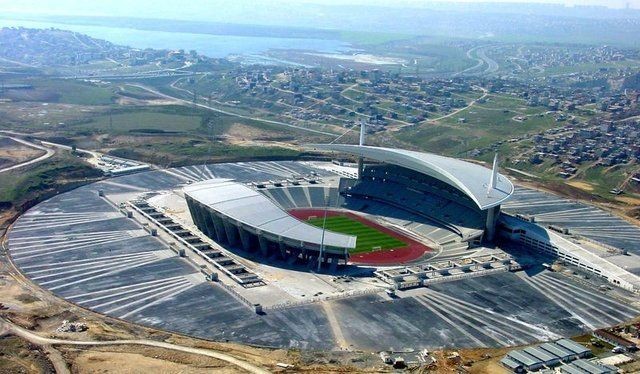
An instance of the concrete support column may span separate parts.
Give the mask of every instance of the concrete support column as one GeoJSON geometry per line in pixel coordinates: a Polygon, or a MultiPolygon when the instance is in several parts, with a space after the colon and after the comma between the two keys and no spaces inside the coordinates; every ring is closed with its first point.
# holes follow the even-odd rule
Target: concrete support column
{"type": "Polygon", "coordinates": [[[244,229],[238,225],[238,229],[242,246],[245,250],[249,251],[251,248],[251,238],[249,232],[248,232],[244,229]]]}
{"type": "Polygon", "coordinates": [[[215,232],[213,228],[213,224],[210,217],[208,213],[205,209],[200,206],[199,205],[193,214],[196,218],[198,223],[196,225],[204,234],[211,238],[215,240],[216,236],[215,237],[215,232]]]}
{"type": "Polygon", "coordinates": [[[358,161],[358,179],[360,179],[361,180],[364,174],[364,163],[363,158],[359,158],[358,161]]]}
{"type": "Polygon", "coordinates": [[[212,220],[214,229],[216,234],[216,236],[219,242],[228,242],[222,219],[213,213],[211,213],[210,216],[212,220]]]}
{"type": "Polygon", "coordinates": [[[280,254],[281,259],[285,259],[286,257],[286,246],[282,238],[279,238],[278,243],[280,254]]]}
{"type": "Polygon", "coordinates": [[[491,242],[495,239],[496,226],[497,220],[499,216],[500,208],[498,205],[497,207],[493,207],[487,210],[487,217],[485,227],[485,233],[486,233],[485,237],[487,241],[491,242]]]}
{"type": "Polygon", "coordinates": [[[237,227],[228,221],[223,219],[223,223],[226,234],[230,245],[235,246],[238,242],[238,232],[237,227]]]}
{"type": "Polygon", "coordinates": [[[268,255],[268,251],[269,247],[268,246],[268,242],[266,238],[265,238],[260,234],[258,234],[258,239],[260,248],[262,255],[266,257],[268,255]]]}

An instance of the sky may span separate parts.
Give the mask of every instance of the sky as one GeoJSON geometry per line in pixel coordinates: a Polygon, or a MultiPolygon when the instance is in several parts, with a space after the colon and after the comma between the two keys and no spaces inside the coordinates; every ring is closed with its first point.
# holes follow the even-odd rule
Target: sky
{"type": "MultiPolygon", "coordinates": [[[[237,6],[238,0],[192,0],[182,4],[176,9],[176,1],[158,0],[151,1],[145,0],[112,0],[108,1],[94,0],[0,0],[0,11],[41,14],[95,15],[116,15],[121,16],[126,15],[144,17],[147,12],[157,13],[162,12],[168,13],[173,12],[178,16],[189,8],[206,7],[214,6],[218,7],[227,5],[230,7],[237,6]]],[[[276,3],[303,4],[308,3],[332,5],[373,5],[397,7],[420,7],[434,1],[426,0],[254,0],[247,3],[263,4],[276,3]]],[[[640,0],[505,0],[441,0],[436,2],[478,3],[482,2],[537,3],[546,3],[570,5],[600,5],[615,8],[623,8],[628,3],[632,8],[640,9],[640,0]]]]}

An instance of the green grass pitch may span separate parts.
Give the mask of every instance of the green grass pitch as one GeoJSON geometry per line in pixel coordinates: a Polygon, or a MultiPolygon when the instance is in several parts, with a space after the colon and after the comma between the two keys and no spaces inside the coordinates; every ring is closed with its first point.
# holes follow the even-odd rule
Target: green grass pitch
{"type": "MultiPolygon", "coordinates": [[[[374,248],[385,249],[398,248],[407,246],[406,243],[374,228],[366,225],[354,219],[344,216],[333,216],[326,218],[326,229],[334,232],[357,236],[356,248],[350,251],[351,254],[371,252],[374,248]]],[[[318,227],[323,227],[323,217],[308,219],[308,223],[318,227]]]]}

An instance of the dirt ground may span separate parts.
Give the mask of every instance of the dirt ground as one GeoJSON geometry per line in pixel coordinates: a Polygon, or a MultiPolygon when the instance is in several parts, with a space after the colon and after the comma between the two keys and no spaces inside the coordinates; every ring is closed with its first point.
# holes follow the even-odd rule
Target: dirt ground
{"type": "Polygon", "coordinates": [[[0,137],[0,169],[12,166],[38,157],[44,154],[45,152],[22,144],[14,141],[14,140],[4,137],[0,137]]]}
{"type": "Polygon", "coordinates": [[[567,181],[566,183],[571,186],[587,191],[593,191],[593,187],[588,183],[580,181],[567,181]]]}
{"type": "Polygon", "coordinates": [[[244,371],[229,366],[226,362],[203,356],[172,352],[166,350],[151,348],[144,348],[129,346],[119,347],[105,347],[80,350],[72,348],[63,348],[63,355],[70,364],[71,373],[108,373],[113,372],[113,368],[118,368],[118,372],[128,373],[209,373],[213,371],[221,373],[240,373],[244,371]]]}

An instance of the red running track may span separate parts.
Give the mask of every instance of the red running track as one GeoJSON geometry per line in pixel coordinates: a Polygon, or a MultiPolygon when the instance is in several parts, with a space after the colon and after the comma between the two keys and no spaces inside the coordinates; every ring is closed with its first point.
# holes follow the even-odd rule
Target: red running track
{"type": "MultiPolygon", "coordinates": [[[[397,265],[415,261],[421,257],[426,253],[432,251],[432,249],[417,241],[403,234],[353,213],[349,212],[327,210],[327,217],[338,216],[346,216],[402,241],[408,245],[404,247],[387,249],[379,251],[352,255],[349,260],[355,264],[370,265],[397,265]]],[[[323,217],[325,212],[323,209],[293,209],[288,212],[293,216],[304,221],[312,217],[323,217]]]]}

